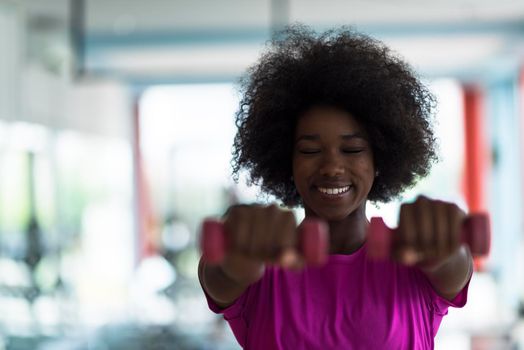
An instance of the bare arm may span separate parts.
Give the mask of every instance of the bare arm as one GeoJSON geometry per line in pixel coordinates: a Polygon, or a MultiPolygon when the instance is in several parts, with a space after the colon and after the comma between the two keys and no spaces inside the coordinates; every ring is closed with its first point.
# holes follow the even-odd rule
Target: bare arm
{"type": "Polygon", "coordinates": [[[426,275],[434,289],[439,295],[450,301],[456,297],[466,284],[473,270],[472,257],[469,248],[461,243],[462,226],[466,215],[456,204],[428,198],[420,195],[413,203],[403,203],[401,207],[398,233],[397,254],[401,261],[409,265],[415,265],[426,275]]]}
{"type": "Polygon", "coordinates": [[[218,306],[225,308],[231,305],[236,299],[242,295],[249,285],[260,278],[264,271],[264,265],[254,263],[240,257],[228,257],[227,259],[229,264],[235,264],[236,267],[241,266],[244,270],[240,273],[245,277],[240,280],[230,277],[222,265],[208,265],[202,257],[200,260],[198,270],[199,279],[202,287],[218,306]]]}
{"type": "Polygon", "coordinates": [[[428,278],[435,291],[441,296],[450,301],[453,300],[464,287],[469,279],[473,271],[473,262],[471,254],[467,246],[462,245],[458,250],[443,261],[438,266],[430,267],[419,267],[428,278]]]}

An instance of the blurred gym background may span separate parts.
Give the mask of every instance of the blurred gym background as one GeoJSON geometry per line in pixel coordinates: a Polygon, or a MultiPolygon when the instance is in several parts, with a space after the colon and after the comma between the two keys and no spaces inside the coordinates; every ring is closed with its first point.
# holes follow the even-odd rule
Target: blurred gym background
{"type": "MultiPolygon", "coordinates": [[[[433,174],[404,196],[407,202],[419,193],[454,201],[469,211],[490,211],[493,235],[492,254],[477,262],[466,308],[449,312],[437,338],[437,349],[524,349],[524,251],[523,214],[524,26],[524,2],[520,0],[153,0],[0,0],[0,349],[239,349],[225,322],[208,310],[197,279],[199,224],[204,217],[219,215],[233,202],[271,201],[241,179],[238,184],[231,180],[229,161],[238,99],[237,80],[245,69],[255,62],[269,38],[286,24],[299,21],[320,30],[346,24],[380,39],[409,61],[438,98],[437,127],[442,161],[434,167],[433,174]]],[[[383,215],[389,224],[395,225],[399,202],[369,208],[369,215],[383,215]]]]}

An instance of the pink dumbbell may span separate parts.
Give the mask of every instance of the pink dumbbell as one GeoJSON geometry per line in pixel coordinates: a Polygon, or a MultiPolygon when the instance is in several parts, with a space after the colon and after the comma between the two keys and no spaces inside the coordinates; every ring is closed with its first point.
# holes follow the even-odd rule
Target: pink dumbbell
{"type": "MultiPolygon", "coordinates": [[[[461,242],[468,245],[473,256],[483,256],[488,255],[490,247],[491,236],[490,231],[490,227],[488,215],[484,213],[480,213],[467,216],[462,223],[461,242]]],[[[378,259],[384,259],[390,256],[394,238],[395,230],[386,226],[382,218],[378,217],[371,218],[368,234],[368,250],[370,257],[378,259]]]]}
{"type": "MultiPolygon", "coordinates": [[[[328,231],[327,224],[320,220],[316,219],[306,219],[298,226],[297,231],[299,235],[299,250],[303,255],[307,263],[311,265],[321,265],[326,261],[328,250],[328,231]]],[[[200,246],[205,260],[212,264],[219,264],[223,259],[227,250],[227,235],[224,229],[224,225],[220,220],[208,219],[203,222],[202,229],[200,246]]]]}

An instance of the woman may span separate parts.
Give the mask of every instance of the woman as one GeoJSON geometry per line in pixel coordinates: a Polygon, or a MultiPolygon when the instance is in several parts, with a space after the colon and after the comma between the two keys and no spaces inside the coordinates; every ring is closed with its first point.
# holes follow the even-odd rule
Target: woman
{"type": "Polygon", "coordinates": [[[406,64],[391,54],[388,48],[376,40],[344,28],[317,35],[306,27],[297,24],[284,31],[242,81],[243,96],[236,120],[238,130],[234,144],[234,175],[242,169],[248,170],[251,180],[288,207],[303,206],[306,217],[321,218],[329,225],[329,258],[324,266],[308,266],[296,246],[296,223],[292,212],[275,206],[243,205],[231,207],[223,219],[230,245],[225,259],[217,266],[200,259],[199,277],[211,310],[224,315],[241,346],[247,349],[432,349],[439,325],[449,306],[462,307],[466,303],[468,286],[472,273],[472,257],[467,247],[460,244],[460,226],[465,214],[454,204],[422,197],[401,206],[397,235],[391,259],[384,261],[368,259],[366,237],[369,223],[365,214],[366,202],[386,202],[399,197],[403,191],[428,174],[432,162],[436,160],[434,135],[431,129],[433,98],[406,64]]]}

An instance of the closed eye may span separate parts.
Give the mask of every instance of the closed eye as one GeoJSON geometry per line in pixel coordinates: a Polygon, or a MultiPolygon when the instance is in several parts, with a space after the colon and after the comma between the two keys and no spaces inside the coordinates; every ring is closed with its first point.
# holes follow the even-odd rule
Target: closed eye
{"type": "Polygon", "coordinates": [[[303,149],[298,151],[300,152],[298,153],[305,154],[315,154],[320,152],[320,150],[318,149],[303,149]]]}
{"type": "Polygon", "coordinates": [[[342,152],[348,154],[352,154],[359,153],[365,151],[362,149],[342,149],[342,152]]]}

